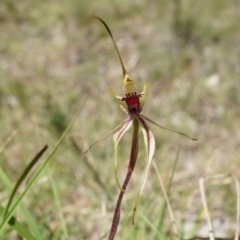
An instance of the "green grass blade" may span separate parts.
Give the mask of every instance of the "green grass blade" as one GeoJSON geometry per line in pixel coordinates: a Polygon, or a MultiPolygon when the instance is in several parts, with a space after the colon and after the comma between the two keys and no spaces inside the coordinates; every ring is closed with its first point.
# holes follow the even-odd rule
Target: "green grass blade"
{"type": "Polygon", "coordinates": [[[21,211],[22,211],[27,222],[32,232],[37,239],[41,240],[45,239],[43,234],[42,233],[40,228],[39,230],[39,226],[36,221],[29,209],[22,203],[20,204],[21,206],[21,211]]]}
{"type": "Polygon", "coordinates": [[[57,209],[57,211],[59,215],[63,232],[64,237],[65,239],[69,239],[69,235],[68,233],[66,221],[65,221],[61,205],[60,198],[58,190],[57,185],[53,177],[52,176],[51,172],[49,168],[47,168],[48,177],[50,181],[52,189],[53,189],[53,193],[57,209]]]}
{"type": "MultiPolygon", "coordinates": [[[[8,223],[11,227],[17,231],[19,235],[23,237],[24,239],[29,240],[36,240],[38,239],[34,237],[24,225],[19,222],[13,217],[11,217],[8,223]]],[[[4,213],[5,209],[1,206],[0,207],[0,214],[2,215],[4,213]]]]}
{"type": "MultiPolygon", "coordinates": [[[[189,232],[189,237],[190,235],[193,239],[195,237],[199,228],[199,226],[201,223],[201,222],[203,215],[204,211],[203,213],[203,209],[199,209],[196,215],[196,217],[194,221],[193,220],[193,225],[190,231],[189,232]]],[[[185,222],[183,222],[181,229],[180,236],[182,240],[184,233],[184,226],[185,222]]]]}
{"type": "MultiPolygon", "coordinates": [[[[20,207],[30,228],[35,236],[40,240],[44,239],[43,235],[42,235],[34,218],[30,212],[22,202],[20,206],[20,207]]],[[[3,170],[0,167],[0,178],[7,188],[11,191],[12,191],[13,187],[13,185],[3,170]]]]}
{"type": "Polygon", "coordinates": [[[141,211],[142,210],[138,210],[137,214],[150,228],[159,236],[161,237],[157,239],[161,239],[162,235],[158,228],[154,226],[151,222],[141,211]]]}
{"type": "Polygon", "coordinates": [[[66,135],[69,131],[72,125],[76,118],[77,118],[78,114],[76,114],[76,115],[69,124],[68,126],[56,144],[53,150],[49,156],[39,168],[34,175],[30,180],[27,186],[24,191],[11,209],[3,221],[0,226],[0,232],[4,228],[11,217],[16,209],[19,205],[24,197],[29,191],[33,185],[36,181],[39,176],[45,168],[48,163],[53,156],[64,139],[66,135]]]}
{"type": "Polygon", "coordinates": [[[27,166],[23,172],[20,176],[16,183],[10,196],[9,199],[7,206],[6,205],[5,211],[3,217],[4,219],[6,216],[8,211],[14,197],[20,185],[27,176],[28,174],[40,158],[45,151],[46,151],[48,147],[46,144],[41,151],[37,153],[35,157],[32,160],[27,166]]]}

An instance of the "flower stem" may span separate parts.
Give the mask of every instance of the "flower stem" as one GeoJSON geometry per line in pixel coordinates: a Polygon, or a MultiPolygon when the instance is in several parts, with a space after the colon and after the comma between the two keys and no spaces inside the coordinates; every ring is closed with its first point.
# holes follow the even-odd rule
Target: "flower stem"
{"type": "Polygon", "coordinates": [[[122,190],[120,191],[115,209],[110,232],[108,240],[113,240],[117,231],[120,219],[120,212],[121,204],[125,191],[127,187],[133,171],[135,166],[138,154],[138,137],[139,123],[137,119],[134,119],[133,122],[133,130],[132,141],[131,150],[128,168],[128,171],[122,186],[122,190]]]}

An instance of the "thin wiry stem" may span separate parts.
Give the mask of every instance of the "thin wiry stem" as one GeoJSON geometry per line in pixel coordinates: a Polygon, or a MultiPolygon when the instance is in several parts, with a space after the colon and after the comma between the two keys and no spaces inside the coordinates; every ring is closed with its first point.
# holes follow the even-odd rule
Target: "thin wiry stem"
{"type": "Polygon", "coordinates": [[[205,177],[201,177],[199,180],[200,191],[201,193],[202,202],[206,217],[209,233],[209,239],[211,240],[215,240],[215,238],[213,232],[213,228],[211,220],[208,206],[206,198],[205,189],[204,180],[205,182],[205,177]]]}
{"type": "Polygon", "coordinates": [[[234,240],[237,240],[239,236],[239,229],[240,213],[240,187],[239,182],[236,176],[232,175],[233,180],[234,179],[236,187],[237,200],[236,207],[237,210],[236,215],[236,229],[235,236],[234,240]]]}
{"type": "MultiPolygon", "coordinates": [[[[181,149],[181,145],[180,144],[175,158],[174,163],[171,174],[169,182],[167,188],[166,193],[168,197],[170,194],[171,189],[174,176],[176,171],[176,167],[179,159],[180,149],[181,149]]],[[[166,213],[167,203],[165,200],[164,202],[160,219],[158,225],[157,229],[158,227],[159,232],[162,232],[162,230],[165,218],[166,213]]],[[[154,240],[155,240],[159,239],[160,235],[159,234],[155,236],[154,240]]],[[[155,168],[156,164],[154,161],[154,166],[155,168]]],[[[181,232],[179,235],[181,236],[181,232]]]]}
{"type": "Polygon", "coordinates": [[[120,219],[120,212],[121,204],[125,191],[127,187],[133,171],[135,166],[138,154],[138,138],[139,122],[135,119],[133,122],[133,130],[132,143],[130,156],[128,168],[128,171],[124,181],[121,189],[122,189],[119,194],[113,217],[112,224],[108,240],[113,240],[117,231],[120,219]]]}
{"type": "Polygon", "coordinates": [[[166,189],[165,188],[162,178],[159,172],[156,164],[154,160],[153,162],[153,165],[156,171],[158,179],[159,179],[159,182],[164,196],[168,209],[172,223],[173,228],[176,238],[179,239],[179,236],[175,220],[174,214],[170,204],[169,198],[168,198],[166,189]]]}

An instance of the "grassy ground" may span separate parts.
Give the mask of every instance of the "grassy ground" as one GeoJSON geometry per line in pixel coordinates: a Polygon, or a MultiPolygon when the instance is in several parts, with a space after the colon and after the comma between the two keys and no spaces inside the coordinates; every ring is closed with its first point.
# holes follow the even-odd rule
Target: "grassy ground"
{"type": "MultiPolygon", "coordinates": [[[[201,176],[222,173],[231,173],[239,177],[240,154],[239,150],[240,138],[239,123],[240,85],[239,78],[240,72],[239,57],[240,27],[239,0],[203,0],[199,1],[187,0],[135,1],[101,0],[93,3],[73,0],[69,1],[20,1],[6,0],[1,2],[0,19],[1,36],[0,47],[0,122],[1,128],[0,147],[12,133],[11,139],[0,154],[2,171],[8,176],[13,184],[36,152],[47,143],[51,150],[79,107],[83,106],[71,131],[43,173],[25,199],[24,203],[33,215],[45,239],[98,239],[109,231],[118,191],[114,178],[113,165],[113,145],[111,137],[95,146],[84,159],[75,150],[69,140],[70,135],[74,136],[82,151],[91,143],[112,130],[126,117],[112,99],[108,91],[109,85],[120,95],[124,94],[122,86],[122,77],[119,62],[110,39],[102,25],[95,20],[88,19],[90,15],[98,15],[106,21],[113,32],[129,74],[136,82],[137,88],[141,90],[144,80],[148,79],[149,89],[144,114],[160,124],[185,132],[198,138],[197,143],[156,127],[151,127],[156,139],[155,160],[167,186],[179,145],[181,149],[170,195],[170,200],[175,214],[177,226],[184,231],[184,237],[191,237],[192,225],[196,228],[194,235],[207,236],[205,219],[202,210],[198,185],[198,180],[201,176]],[[89,162],[96,170],[95,175],[86,167],[84,161],[89,162]],[[98,173],[103,186],[94,178],[98,173]]],[[[164,239],[158,235],[158,230],[172,239],[168,214],[165,219],[163,229],[158,226],[164,201],[155,170],[151,169],[144,194],[137,213],[135,226],[131,226],[130,215],[142,182],[146,163],[145,149],[142,142],[138,162],[122,206],[122,219],[116,239],[164,239]]],[[[236,199],[234,185],[225,183],[224,185],[213,185],[207,191],[211,215],[214,220],[216,236],[233,237],[235,227],[236,199]]],[[[130,132],[120,144],[119,159],[119,175],[122,180],[126,172],[128,155],[130,150],[130,132]]],[[[0,182],[0,202],[5,206],[10,191],[4,183],[0,182]]],[[[8,226],[0,235],[0,239],[19,239],[15,232],[8,226]]],[[[26,222],[25,215],[19,209],[15,216],[22,223],[26,222]]]]}

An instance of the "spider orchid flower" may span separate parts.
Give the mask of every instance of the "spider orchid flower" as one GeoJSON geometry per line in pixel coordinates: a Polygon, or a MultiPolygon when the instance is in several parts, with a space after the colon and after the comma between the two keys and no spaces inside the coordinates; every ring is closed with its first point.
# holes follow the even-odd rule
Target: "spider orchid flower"
{"type": "Polygon", "coordinates": [[[92,17],[100,21],[105,27],[111,38],[118,55],[120,62],[124,78],[123,83],[125,90],[125,96],[123,97],[116,95],[114,91],[110,87],[110,91],[122,109],[122,110],[126,112],[128,116],[121,124],[108,134],[102,138],[90,145],[89,149],[82,154],[86,154],[95,144],[113,134],[114,146],[115,150],[114,157],[114,169],[116,182],[120,190],[120,191],[113,218],[112,225],[110,232],[109,239],[114,239],[118,226],[120,218],[120,208],[122,199],[135,166],[137,159],[138,152],[139,128],[141,128],[147,153],[147,163],[146,170],[141,189],[137,199],[134,206],[132,216],[132,222],[134,225],[134,218],[136,210],[143,192],[149,170],[154,153],[155,149],[155,140],[151,130],[150,130],[147,123],[151,123],[161,128],[175,132],[180,134],[193,140],[198,140],[193,138],[192,138],[185,134],[180,132],[160,125],[156,123],[141,113],[145,103],[147,88],[147,81],[144,82],[143,89],[142,93],[137,93],[134,89],[134,83],[128,74],[123,63],[121,56],[114,39],[112,34],[107,24],[100,18],[96,16],[92,17]],[[120,141],[123,136],[133,125],[133,129],[132,142],[127,175],[122,185],[120,183],[118,176],[117,165],[118,145],[120,141]]]}

